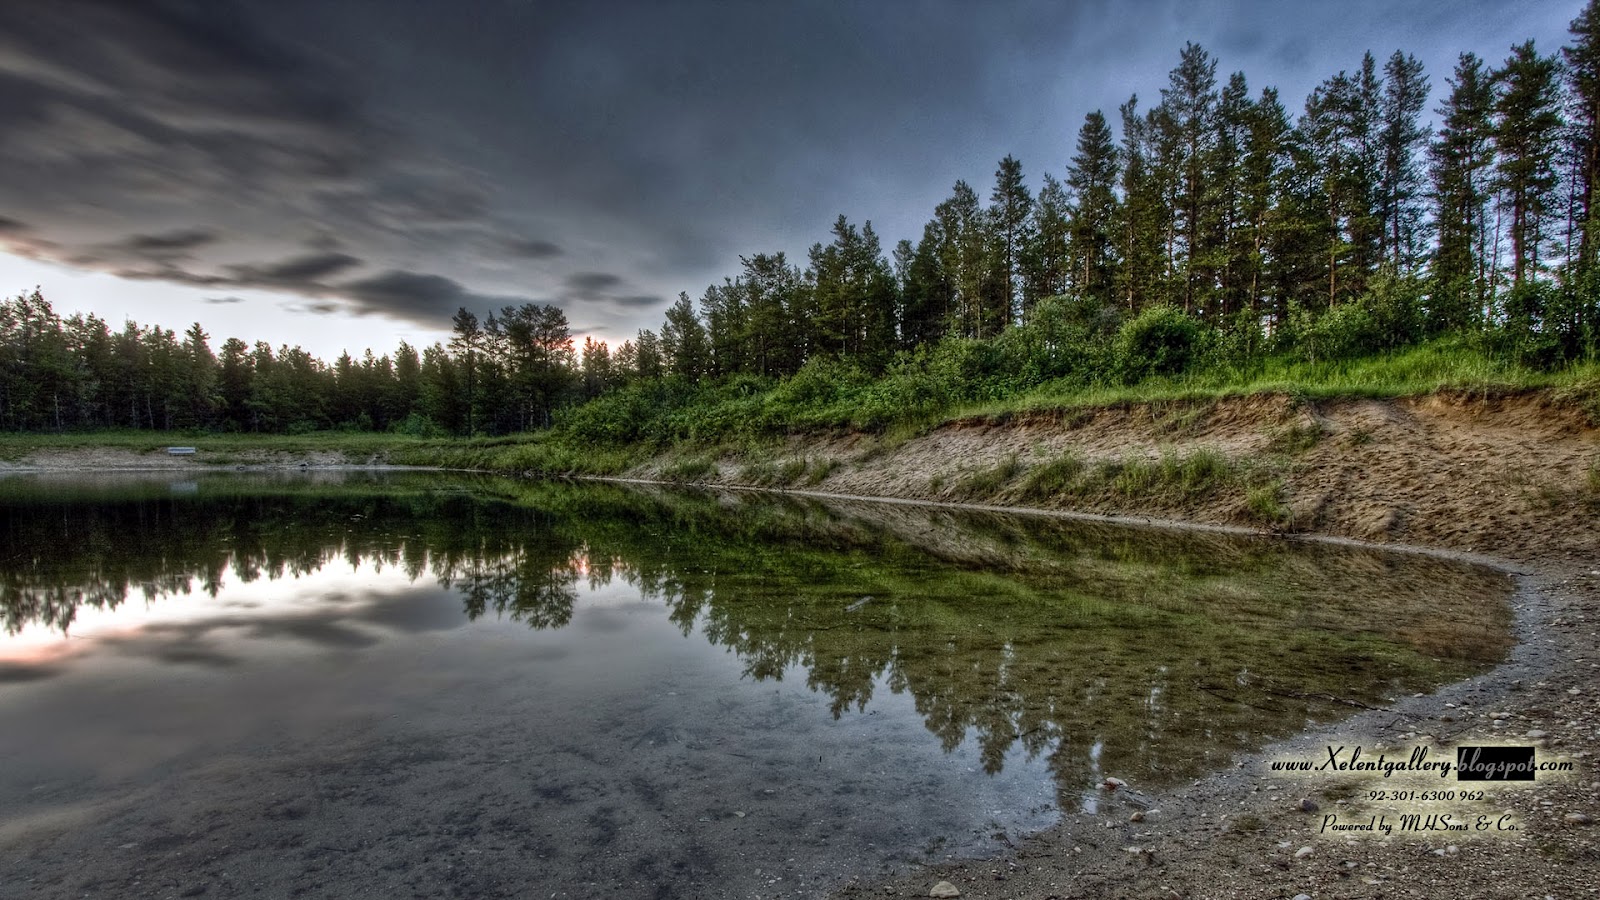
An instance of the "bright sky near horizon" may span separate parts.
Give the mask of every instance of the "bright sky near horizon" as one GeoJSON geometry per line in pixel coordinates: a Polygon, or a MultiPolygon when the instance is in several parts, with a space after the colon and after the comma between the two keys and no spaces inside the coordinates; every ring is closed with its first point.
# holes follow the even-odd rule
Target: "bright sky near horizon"
{"type": "Polygon", "coordinates": [[[670,301],[736,272],[741,254],[784,250],[797,263],[840,214],[872,222],[886,245],[913,239],[958,178],[987,196],[999,158],[1016,155],[1035,190],[1044,171],[1061,176],[1086,112],[1114,112],[1132,93],[1154,103],[1186,40],[1204,45],[1219,61],[1219,77],[1243,70],[1254,92],[1275,85],[1292,113],[1320,80],[1401,49],[1422,59],[1438,100],[1459,52],[1471,51],[1498,65],[1513,44],[1532,38],[1546,54],[1559,48],[1581,1],[1360,0],[1318,4],[1168,0],[823,2],[484,0],[469,5],[432,0],[150,0],[56,0],[0,5],[0,247],[0,292],[41,289],[57,310],[182,330],[197,320],[214,337],[300,345],[324,359],[446,339],[452,313],[534,302],[562,305],[576,333],[616,342],[658,325],[670,301]]]}

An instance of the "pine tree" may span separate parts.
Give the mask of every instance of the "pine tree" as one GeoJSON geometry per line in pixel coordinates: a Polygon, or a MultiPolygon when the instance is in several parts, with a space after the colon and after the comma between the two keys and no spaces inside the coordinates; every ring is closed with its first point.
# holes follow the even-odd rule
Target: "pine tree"
{"type": "Polygon", "coordinates": [[[991,272],[988,254],[987,226],[976,194],[965,181],[957,181],[950,198],[940,204],[935,211],[940,243],[938,254],[941,269],[952,290],[952,330],[961,337],[976,338],[984,336],[984,294],[991,272]]]}
{"type": "Polygon", "coordinates": [[[462,361],[461,367],[464,374],[466,432],[470,437],[476,433],[475,424],[477,357],[485,338],[476,315],[462,306],[452,319],[453,335],[450,345],[451,349],[462,361]]]}
{"type": "Polygon", "coordinates": [[[743,271],[739,281],[744,293],[748,320],[748,344],[746,353],[751,371],[764,377],[791,374],[803,364],[806,354],[805,330],[800,325],[809,317],[804,309],[802,274],[788,264],[784,253],[740,257],[743,271]]]}
{"type": "Polygon", "coordinates": [[[994,323],[995,334],[1001,327],[1020,321],[1027,311],[1023,306],[1022,269],[1024,249],[1030,241],[1032,198],[1025,184],[1020,161],[1009,155],[1001,160],[995,173],[995,184],[990,197],[989,219],[991,224],[990,234],[994,243],[991,255],[995,269],[994,305],[986,314],[986,319],[994,323]]]}
{"type": "Polygon", "coordinates": [[[1182,52],[1179,65],[1169,73],[1169,86],[1162,91],[1162,104],[1177,138],[1175,166],[1177,177],[1177,191],[1173,206],[1178,244],[1173,255],[1175,269],[1182,284],[1182,303],[1186,311],[1194,311],[1214,285],[1215,274],[1207,264],[1210,254],[1204,228],[1211,196],[1207,167],[1216,137],[1214,118],[1216,110],[1216,61],[1199,45],[1188,43],[1182,52]]]}
{"type": "Polygon", "coordinates": [[[1115,279],[1118,301],[1130,316],[1147,305],[1165,302],[1174,233],[1170,186],[1174,183],[1169,159],[1164,159],[1161,136],[1162,124],[1169,120],[1155,111],[1142,117],[1138,112],[1136,96],[1120,107],[1123,130],[1121,189],[1123,200],[1118,210],[1116,230],[1120,265],[1115,279]]]}
{"type": "Polygon", "coordinates": [[[1070,254],[1072,279],[1080,296],[1108,304],[1112,299],[1112,232],[1117,211],[1115,188],[1119,171],[1116,146],[1110,129],[1103,114],[1097,110],[1087,114],[1079,132],[1076,151],[1066,172],[1066,183],[1075,201],[1070,216],[1070,254]]]}
{"type": "Polygon", "coordinates": [[[1472,53],[1462,53],[1449,83],[1450,93],[1437,112],[1442,127],[1430,147],[1430,170],[1436,239],[1432,266],[1433,284],[1430,308],[1431,325],[1439,329],[1457,328],[1477,319],[1489,303],[1489,276],[1487,208],[1494,155],[1492,113],[1495,95],[1492,80],[1483,62],[1472,53]]]}
{"type": "Polygon", "coordinates": [[[700,301],[700,314],[705,327],[710,354],[710,375],[721,376],[745,370],[744,350],[748,332],[748,312],[746,308],[743,286],[725,278],[723,285],[708,285],[700,301]]]}
{"type": "Polygon", "coordinates": [[[950,328],[955,315],[955,286],[945,267],[945,249],[948,241],[940,217],[925,224],[922,238],[917,243],[900,278],[900,326],[902,345],[909,348],[937,344],[950,328]]]}
{"type": "MultiPolygon", "coordinates": [[[[710,364],[708,343],[705,332],[686,293],[680,293],[679,300],[667,311],[660,340],[666,368],[670,373],[697,381],[709,371],[710,364]]],[[[643,367],[644,339],[641,333],[641,368],[643,367]]]]}
{"type": "Polygon", "coordinates": [[[1235,280],[1253,320],[1268,312],[1276,320],[1282,311],[1282,303],[1263,304],[1272,269],[1287,233],[1286,210],[1282,204],[1283,180],[1291,162],[1292,130],[1276,90],[1268,87],[1250,109],[1239,183],[1239,224],[1234,258],[1235,280]]]}
{"type": "MultiPolygon", "coordinates": [[[[1072,207],[1067,194],[1060,182],[1046,172],[1032,211],[1031,241],[1026,249],[1024,265],[1024,290],[1030,310],[1040,299],[1066,293],[1071,282],[1072,265],[1069,247],[1072,207]]],[[[1114,218],[1105,222],[1106,240],[1109,245],[1115,225],[1114,218]]],[[[1107,283],[1105,301],[1109,303],[1114,286],[1107,283]]]]}
{"type": "Polygon", "coordinates": [[[1563,49],[1571,98],[1570,147],[1576,169],[1570,230],[1577,234],[1576,265],[1579,273],[1587,273],[1594,267],[1600,235],[1600,164],[1600,0],[1590,0],[1568,28],[1575,42],[1563,49]]]}
{"type": "Polygon", "coordinates": [[[1539,269],[1541,247],[1557,181],[1555,165],[1563,122],[1560,113],[1561,98],[1558,60],[1538,55],[1532,40],[1513,47],[1512,55],[1493,77],[1500,88],[1494,107],[1494,133],[1497,156],[1496,185],[1509,216],[1508,229],[1511,245],[1511,275],[1515,286],[1539,269]]]}
{"type": "Polygon", "coordinates": [[[1418,233],[1423,217],[1422,194],[1423,175],[1417,152],[1426,146],[1429,134],[1421,119],[1429,89],[1422,65],[1415,57],[1396,51],[1384,67],[1384,89],[1381,107],[1379,206],[1384,225],[1381,240],[1383,256],[1397,273],[1406,274],[1416,270],[1421,255],[1418,233]]]}
{"type": "Polygon", "coordinates": [[[1249,258],[1251,251],[1245,206],[1244,161],[1249,142],[1254,111],[1244,73],[1234,73],[1219,95],[1215,119],[1216,133],[1210,156],[1206,162],[1208,193],[1202,228],[1206,252],[1200,263],[1202,270],[1212,273],[1216,303],[1208,303],[1203,308],[1222,317],[1230,316],[1247,304],[1249,258]]]}

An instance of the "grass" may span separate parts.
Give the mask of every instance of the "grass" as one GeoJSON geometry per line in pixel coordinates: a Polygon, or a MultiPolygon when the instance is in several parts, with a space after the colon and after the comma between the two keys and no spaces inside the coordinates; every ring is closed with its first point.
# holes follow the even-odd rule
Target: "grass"
{"type": "Polygon", "coordinates": [[[1136,456],[1090,463],[1073,450],[1024,470],[1013,454],[992,468],[979,470],[964,477],[957,492],[966,497],[1001,497],[1025,502],[1044,503],[1059,500],[1113,500],[1168,503],[1183,503],[1210,499],[1234,487],[1250,488],[1260,476],[1254,466],[1230,459],[1214,449],[1202,448],[1186,453],[1168,451],[1154,458],[1136,456]]]}
{"type": "Polygon", "coordinates": [[[1352,360],[1313,363],[1287,357],[1269,357],[1248,371],[1213,369],[1175,378],[1148,379],[1132,386],[1081,386],[1073,384],[1046,384],[1012,398],[961,410],[963,416],[1183,401],[1208,401],[1259,394],[1283,394],[1307,400],[1346,398],[1388,399],[1446,391],[1501,391],[1553,388],[1593,407],[1592,417],[1600,418],[1600,362],[1581,363],[1553,371],[1538,370],[1450,340],[1441,340],[1388,354],[1352,360]]]}
{"type": "Polygon", "coordinates": [[[1024,468],[1017,453],[1011,453],[994,466],[974,470],[962,476],[955,486],[955,493],[959,496],[974,500],[994,498],[1022,472],[1024,468]]]}
{"type": "Polygon", "coordinates": [[[832,459],[793,458],[778,464],[757,450],[739,471],[738,480],[742,483],[765,487],[815,486],[824,480],[841,465],[839,461],[832,459]]]}
{"type": "Polygon", "coordinates": [[[716,464],[709,456],[694,455],[679,458],[670,462],[660,470],[660,476],[663,480],[686,483],[703,481],[716,471],[716,464]]]}
{"type": "Polygon", "coordinates": [[[1029,470],[1020,487],[1020,497],[1030,500],[1044,500],[1060,495],[1073,495],[1079,492],[1079,481],[1089,467],[1077,452],[1070,451],[1060,456],[1036,466],[1029,470]]]}
{"type": "Polygon", "coordinates": [[[1285,486],[1281,479],[1274,480],[1246,489],[1246,510],[1252,518],[1262,523],[1275,526],[1289,525],[1292,517],[1291,512],[1283,501],[1285,486]]]}
{"type": "Polygon", "coordinates": [[[1326,433],[1321,425],[1315,422],[1308,422],[1275,429],[1270,435],[1268,447],[1269,452],[1291,455],[1309,450],[1322,440],[1326,433]]]}
{"type": "Polygon", "coordinates": [[[1218,452],[1204,448],[1185,455],[1165,451],[1158,459],[1132,458],[1119,463],[1107,464],[1105,475],[1109,477],[1111,489],[1120,496],[1134,500],[1156,499],[1167,500],[1203,499],[1213,494],[1222,486],[1238,479],[1234,466],[1218,452]]]}

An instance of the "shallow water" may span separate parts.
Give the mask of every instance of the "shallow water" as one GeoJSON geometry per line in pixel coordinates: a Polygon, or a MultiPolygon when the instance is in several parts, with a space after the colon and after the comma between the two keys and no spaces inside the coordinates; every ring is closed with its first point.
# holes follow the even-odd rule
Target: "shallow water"
{"type": "Polygon", "coordinates": [[[1235,753],[1397,695],[1462,677],[1496,662],[1508,646],[1507,578],[1481,568],[1375,551],[948,510],[411,473],[190,478],[8,478],[0,491],[0,895],[409,896],[813,896],[846,877],[949,854],[985,853],[1065,816],[1097,812],[1107,775],[1149,792],[1226,764],[1235,753]]]}

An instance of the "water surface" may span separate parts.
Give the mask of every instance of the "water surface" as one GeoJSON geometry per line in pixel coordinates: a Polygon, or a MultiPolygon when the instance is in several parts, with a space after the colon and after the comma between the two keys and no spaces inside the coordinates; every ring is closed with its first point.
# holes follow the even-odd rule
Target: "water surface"
{"type": "Polygon", "coordinates": [[[904,506],[403,473],[351,475],[15,478],[0,482],[0,895],[409,896],[813,896],[844,877],[954,853],[977,853],[1105,802],[1095,785],[1113,774],[1146,793],[1202,773],[1278,736],[1487,668],[1509,645],[1506,577],[1477,567],[1368,550],[904,506]]]}

